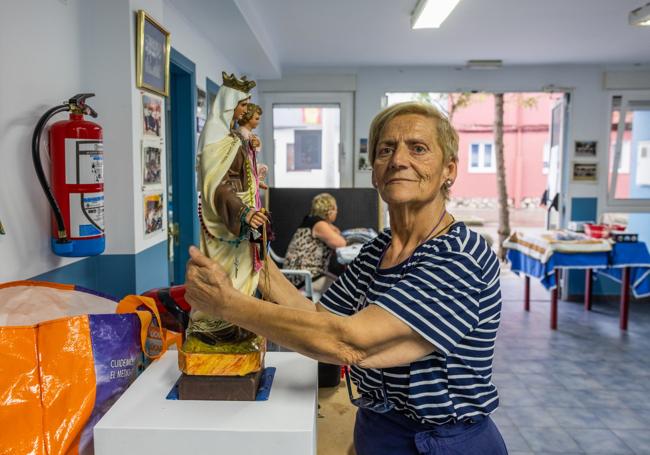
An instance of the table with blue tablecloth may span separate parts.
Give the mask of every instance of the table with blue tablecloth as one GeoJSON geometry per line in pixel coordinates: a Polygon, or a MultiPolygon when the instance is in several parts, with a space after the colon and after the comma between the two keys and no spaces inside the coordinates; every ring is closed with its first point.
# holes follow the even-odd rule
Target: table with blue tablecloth
{"type": "Polygon", "coordinates": [[[586,271],[585,292],[585,309],[591,310],[592,278],[594,273],[606,276],[621,283],[621,297],[620,326],[622,330],[627,330],[630,294],[630,289],[636,298],[650,297],[650,256],[645,242],[625,243],[612,243],[609,251],[579,251],[573,252],[538,249],[542,242],[534,242],[530,237],[523,242],[506,242],[507,257],[513,271],[525,276],[525,290],[524,309],[529,312],[530,304],[530,277],[538,279],[545,288],[551,292],[551,329],[557,329],[557,307],[559,276],[559,269],[582,269],[586,271]]]}

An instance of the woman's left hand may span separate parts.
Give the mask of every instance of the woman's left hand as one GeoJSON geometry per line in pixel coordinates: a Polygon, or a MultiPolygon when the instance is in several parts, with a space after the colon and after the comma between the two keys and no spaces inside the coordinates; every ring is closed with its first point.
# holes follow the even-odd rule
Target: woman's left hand
{"type": "Polygon", "coordinates": [[[198,310],[216,318],[221,318],[229,300],[228,296],[235,291],[229,276],[221,266],[201,253],[196,247],[192,246],[189,251],[191,258],[188,262],[186,271],[185,294],[185,299],[191,306],[193,310],[198,310]]]}

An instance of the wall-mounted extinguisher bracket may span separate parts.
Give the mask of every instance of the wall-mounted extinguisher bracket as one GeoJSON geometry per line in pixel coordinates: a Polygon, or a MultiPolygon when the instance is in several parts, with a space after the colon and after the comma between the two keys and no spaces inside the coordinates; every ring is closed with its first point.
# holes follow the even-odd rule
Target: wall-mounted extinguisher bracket
{"type": "Polygon", "coordinates": [[[74,96],[67,101],[46,111],[36,125],[32,139],[32,155],[35,171],[52,211],[52,233],[51,246],[54,253],[61,256],[74,257],[98,255],[105,250],[104,219],[104,196],[102,128],[97,124],[84,119],[84,115],[97,117],[97,113],[86,103],[86,99],[95,95],[90,93],[82,93],[74,96]],[[49,154],[51,159],[50,178],[49,183],[42,168],[40,145],[42,133],[50,119],[59,112],[70,112],[69,118],[52,124],[49,131],[49,154]]]}

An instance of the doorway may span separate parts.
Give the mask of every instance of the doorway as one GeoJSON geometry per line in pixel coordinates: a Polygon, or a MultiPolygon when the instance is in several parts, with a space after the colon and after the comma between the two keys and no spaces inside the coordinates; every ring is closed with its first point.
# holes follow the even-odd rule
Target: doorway
{"type": "Polygon", "coordinates": [[[353,149],[352,130],[353,120],[352,105],[353,101],[352,94],[347,92],[329,93],[267,93],[264,97],[264,137],[272,143],[263,147],[263,161],[269,165],[269,179],[271,186],[278,187],[307,188],[340,188],[353,187],[353,149]]]}
{"type": "Polygon", "coordinates": [[[189,258],[188,248],[192,245],[198,245],[198,223],[197,214],[198,204],[195,171],[196,147],[196,75],[195,64],[179,52],[172,48],[170,62],[170,95],[166,104],[168,122],[167,123],[167,183],[169,249],[168,254],[170,277],[170,283],[176,285],[184,282],[186,264],[189,258]]]}

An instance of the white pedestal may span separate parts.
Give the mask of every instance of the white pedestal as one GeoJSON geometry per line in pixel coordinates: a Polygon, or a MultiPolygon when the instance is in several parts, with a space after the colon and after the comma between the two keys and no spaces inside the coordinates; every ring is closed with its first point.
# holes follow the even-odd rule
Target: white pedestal
{"type": "Polygon", "coordinates": [[[133,454],[180,455],[226,454],[239,455],[261,453],[269,455],[316,455],[317,382],[317,362],[295,353],[271,352],[266,355],[266,366],[277,368],[268,401],[243,402],[221,401],[193,401],[167,400],[166,396],[180,375],[177,364],[177,351],[169,351],[159,360],[153,363],[126,391],[94,428],[95,455],[126,455],[133,454]]]}

